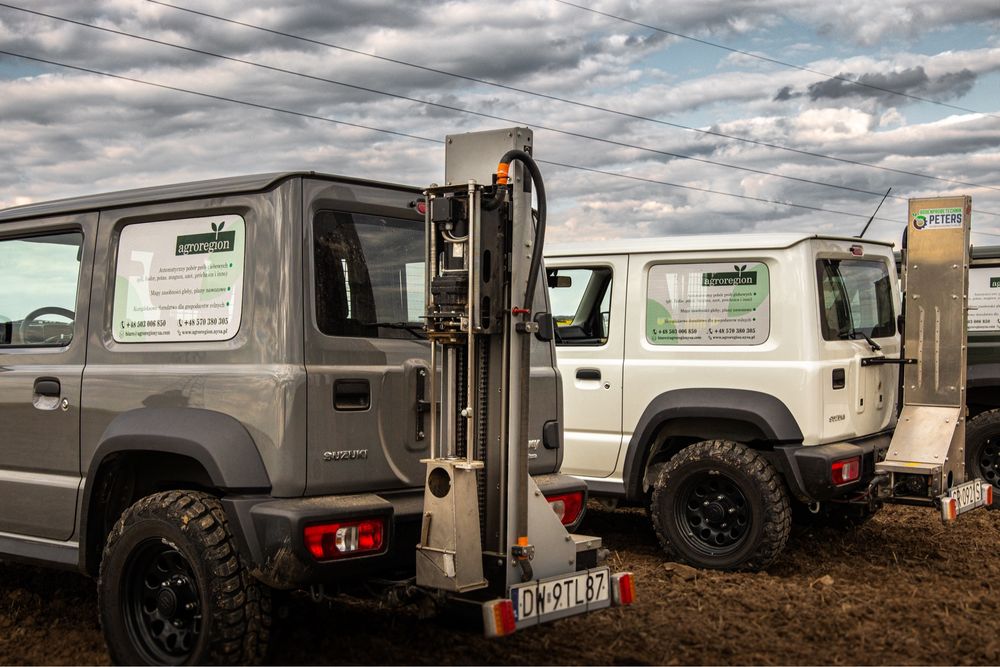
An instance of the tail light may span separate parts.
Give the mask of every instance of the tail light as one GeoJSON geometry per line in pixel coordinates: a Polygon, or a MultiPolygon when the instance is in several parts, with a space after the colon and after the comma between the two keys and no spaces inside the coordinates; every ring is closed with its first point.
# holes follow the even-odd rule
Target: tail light
{"type": "Polygon", "coordinates": [[[484,634],[490,638],[506,636],[516,632],[516,622],[512,599],[496,599],[483,604],[483,614],[484,634]]]}
{"type": "Polygon", "coordinates": [[[994,490],[992,484],[987,483],[984,488],[985,500],[985,505],[988,509],[992,506],[993,500],[993,492],[994,490]]]}
{"type": "Polygon", "coordinates": [[[942,504],[942,519],[945,521],[954,521],[958,515],[958,509],[957,500],[953,498],[949,498],[944,500],[942,504]]]}
{"type": "Polygon", "coordinates": [[[611,585],[612,601],[615,606],[625,606],[633,604],[636,599],[636,591],[634,575],[628,572],[612,574],[611,581],[611,585]]]}
{"type": "Polygon", "coordinates": [[[375,553],[382,551],[384,547],[384,520],[380,518],[310,525],[304,528],[304,538],[306,546],[314,558],[321,561],[338,559],[375,553]]]}
{"type": "Polygon", "coordinates": [[[831,477],[834,485],[843,485],[858,480],[861,473],[861,457],[852,457],[852,458],[835,461],[831,467],[831,477]]]}
{"type": "Polygon", "coordinates": [[[555,513],[563,525],[572,525],[578,520],[583,510],[584,502],[584,491],[573,492],[549,496],[545,497],[555,513]]]}

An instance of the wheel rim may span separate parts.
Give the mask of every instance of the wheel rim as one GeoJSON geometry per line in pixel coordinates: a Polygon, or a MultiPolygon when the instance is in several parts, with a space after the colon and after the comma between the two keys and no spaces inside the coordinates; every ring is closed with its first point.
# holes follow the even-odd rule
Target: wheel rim
{"type": "Polygon", "coordinates": [[[995,487],[1000,486],[1000,443],[997,438],[992,437],[988,437],[984,439],[977,458],[977,465],[980,476],[990,483],[995,487]]]}
{"type": "Polygon", "coordinates": [[[716,556],[726,555],[739,549],[748,539],[751,523],[751,513],[748,500],[736,483],[723,475],[701,472],[684,481],[679,490],[675,507],[674,518],[680,533],[690,547],[703,555],[716,556]]]}
{"type": "Polygon", "coordinates": [[[161,539],[151,539],[139,544],[133,552],[124,574],[122,603],[126,626],[133,643],[152,664],[180,664],[190,657],[195,647],[201,628],[202,617],[200,593],[191,563],[176,547],[161,539]]]}

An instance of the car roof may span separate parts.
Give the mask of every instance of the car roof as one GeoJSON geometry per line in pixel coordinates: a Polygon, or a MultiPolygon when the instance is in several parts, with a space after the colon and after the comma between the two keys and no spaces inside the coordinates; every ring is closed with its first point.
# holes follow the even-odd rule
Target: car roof
{"type": "Polygon", "coordinates": [[[784,249],[812,239],[821,240],[847,241],[858,244],[892,247],[893,243],[842,236],[799,233],[751,233],[747,234],[714,234],[680,235],[664,237],[617,239],[560,244],[556,243],[546,245],[545,256],[552,257],[587,255],[633,254],[649,253],[674,253],[699,251],[784,249]]]}
{"type": "Polygon", "coordinates": [[[346,183],[395,189],[408,192],[418,193],[422,190],[416,187],[309,171],[287,171],[230,177],[104,193],[29,204],[0,210],[0,222],[43,216],[66,214],[211,196],[259,192],[271,189],[286,179],[297,177],[307,177],[346,183]]]}

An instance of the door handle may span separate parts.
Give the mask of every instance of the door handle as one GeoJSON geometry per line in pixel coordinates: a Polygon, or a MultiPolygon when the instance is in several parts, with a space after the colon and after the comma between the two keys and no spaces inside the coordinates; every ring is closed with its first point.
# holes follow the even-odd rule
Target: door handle
{"type": "Polygon", "coordinates": [[[371,401],[371,394],[369,381],[365,379],[339,379],[334,381],[334,406],[337,411],[361,411],[369,409],[371,401]]]}
{"type": "Polygon", "coordinates": [[[581,380],[586,380],[597,381],[601,380],[601,373],[599,369],[589,368],[581,368],[576,370],[576,379],[581,380]]]}
{"type": "Polygon", "coordinates": [[[39,396],[54,398],[58,398],[61,394],[61,386],[59,380],[54,378],[37,378],[34,383],[34,393],[39,396]]]}

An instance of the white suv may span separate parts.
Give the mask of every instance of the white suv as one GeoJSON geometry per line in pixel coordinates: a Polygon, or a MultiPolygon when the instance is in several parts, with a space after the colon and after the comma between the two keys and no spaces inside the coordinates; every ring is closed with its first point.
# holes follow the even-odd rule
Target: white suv
{"type": "Polygon", "coordinates": [[[864,359],[900,356],[897,320],[899,293],[891,245],[857,239],[799,234],[739,234],[607,241],[548,247],[546,258],[565,406],[565,452],[562,471],[586,479],[592,494],[650,505],[652,521],[667,555],[702,567],[759,569],[773,561],[787,540],[793,513],[805,519],[858,522],[878,508],[869,486],[876,460],[883,459],[897,415],[898,369],[892,364],[871,364],[864,359]]]}

